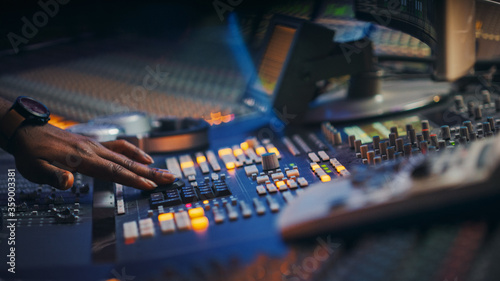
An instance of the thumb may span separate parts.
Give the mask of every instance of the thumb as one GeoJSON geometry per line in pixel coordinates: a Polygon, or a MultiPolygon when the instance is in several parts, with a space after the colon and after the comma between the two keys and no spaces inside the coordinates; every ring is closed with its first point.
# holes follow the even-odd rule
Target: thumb
{"type": "Polygon", "coordinates": [[[38,159],[30,163],[29,167],[24,165],[18,166],[18,168],[22,175],[27,179],[33,182],[43,184],[48,184],[58,189],[64,190],[68,189],[72,187],[74,182],[74,177],[72,173],[63,169],[57,167],[43,160],[38,159]]]}

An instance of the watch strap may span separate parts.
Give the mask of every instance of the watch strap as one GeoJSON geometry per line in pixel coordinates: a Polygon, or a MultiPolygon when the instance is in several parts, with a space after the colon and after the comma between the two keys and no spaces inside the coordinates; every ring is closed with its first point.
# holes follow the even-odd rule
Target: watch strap
{"type": "Polygon", "coordinates": [[[10,139],[14,134],[19,127],[26,119],[14,109],[10,109],[3,117],[0,122],[0,147],[5,149],[10,139]]]}

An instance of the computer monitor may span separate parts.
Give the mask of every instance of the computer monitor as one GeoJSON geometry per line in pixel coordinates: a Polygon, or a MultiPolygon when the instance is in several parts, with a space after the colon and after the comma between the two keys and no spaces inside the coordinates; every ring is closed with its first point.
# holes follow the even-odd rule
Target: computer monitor
{"type": "Polygon", "coordinates": [[[382,81],[375,67],[373,49],[370,41],[365,37],[354,42],[333,42],[334,31],[317,24],[300,19],[276,17],[270,23],[257,74],[250,84],[252,88],[273,98],[273,107],[276,112],[299,116],[295,121],[304,122],[318,122],[322,121],[347,122],[392,114],[415,109],[439,102],[450,93],[450,84],[441,81],[451,82],[472,73],[476,58],[476,2],[489,2],[485,0],[354,0],[354,12],[357,19],[371,22],[408,33],[429,45],[432,51],[433,70],[432,79],[396,81],[382,81]],[[351,75],[350,85],[345,93],[327,101],[310,103],[317,97],[317,82],[346,74],[351,75]]]}
{"type": "Polygon", "coordinates": [[[430,46],[435,59],[434,66],[434,78],[440,80],[453,81],[468,74],[474,65],[476,58],[476,0],[355,0],[354,7],[355,15],[358,19],[372,22],[405,32],[421,40],[430,46]]]}

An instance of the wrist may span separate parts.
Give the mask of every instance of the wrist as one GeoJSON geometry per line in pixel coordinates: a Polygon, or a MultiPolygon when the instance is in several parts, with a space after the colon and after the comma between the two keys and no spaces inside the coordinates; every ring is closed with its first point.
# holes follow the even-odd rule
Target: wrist
{"type": "Polygon", "coordinates": [[[13,137],[22,126],[30,126],[45,125],[50,118],[50,112],[45,105],[29,97],[19,96],[9,110],[4,114],[0,120],[0,147],[10,152],[10,144],[13,137]]]}

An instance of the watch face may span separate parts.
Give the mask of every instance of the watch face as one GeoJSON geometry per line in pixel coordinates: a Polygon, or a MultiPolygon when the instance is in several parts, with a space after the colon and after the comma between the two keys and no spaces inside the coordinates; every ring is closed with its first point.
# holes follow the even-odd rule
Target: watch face
{"type": "Polygon", "coordinates": [[[41,117],[45,117],[50,114],[49,110],[44,105],[37,101],[27,97],[20,97],[19,102],[25,109],[29,111],[33,114],[41,117]]]}

